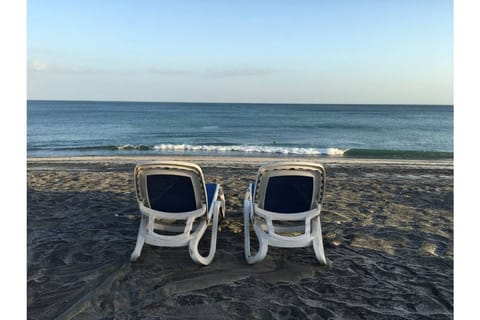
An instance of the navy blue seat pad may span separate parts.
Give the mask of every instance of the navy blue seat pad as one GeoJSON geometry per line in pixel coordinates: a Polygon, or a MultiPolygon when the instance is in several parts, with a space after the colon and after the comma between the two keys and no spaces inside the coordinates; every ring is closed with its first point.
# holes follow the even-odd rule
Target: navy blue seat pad
{"type": "Polygon", "coordinates": [[[206,183],[207,199],[207,211],[210,210],[210,207],[213,202],[213,201],[217,199],[214,199],[214,195],[217,188],[217,184],[213,183],[206,183]]]}
{"type": "Polygon", "coordinates": [[[163,175],[147,175],[147,185],[150,207],[155,210],[166,212],[185,212],[192,211],[197,209],[195,195],[192,182],[190,177],[175,175],[161,174],[163,175]]]}
{"type": "Polygon", "coordinates": [[[280,213],[295,213],[307,211],[311,209],[314,181],[313,177],[291,175],[293,176],[278,176],[269,178],[265,196],[264,209],[270,211],[280,213]]]}

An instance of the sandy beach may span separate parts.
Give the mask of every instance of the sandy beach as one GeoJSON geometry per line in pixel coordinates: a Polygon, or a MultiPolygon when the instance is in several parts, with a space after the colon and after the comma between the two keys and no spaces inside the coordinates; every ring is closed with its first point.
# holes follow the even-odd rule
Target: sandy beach
{"type": "Polygon", "coordinates": [[[324,164],[327,171],[327,190],[321,217],[328,266],[318,265],[311,247],[294,249],[270,248],[264,261],[252,266],[245,262],[243,247],[243,197],[249,183],[254,181],[259,164],[282,159],[255,157],[122,157],[28,158],[27,215],[27,306],[29,319],[314,319],[453,319],[453,160],[432,161],[325,158],[306,159],[324,164]],[[221,183],[226,196],[226,219],[221,222],[215,258],[209,266],[203,267],[192,262],[187,248],[162,248],[146,245],[138,262],[130,263],[129,257],[135,245],[140,217],[134,193],[133,170],[137,160],[169,159],[190,161],[201,165],[207,181],[221,183]]]}

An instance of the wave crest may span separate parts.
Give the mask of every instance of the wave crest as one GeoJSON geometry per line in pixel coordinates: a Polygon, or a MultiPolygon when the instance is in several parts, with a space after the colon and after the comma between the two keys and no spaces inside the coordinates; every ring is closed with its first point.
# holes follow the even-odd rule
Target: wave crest
{"type": "Polygon", "coordinates": [[[302,155],[327,155],[336,156],[343,155],[345,150],[343,150],[336,148],[311,148],[291,147],[269,146],[247,145],[201,145],[179,144],[160,144],[154,146],[153,149],[159,151],[178,151],[201,152],[208,152],[225,153],[229,152],[250,153],[261,153],[302,155]]]}
{"type": "Polygon", "coordinates": [[[145,145],[135,145],[128,144],[124,145],[115,147],[119,150],[152,150],[152,147],[145,145]]]}

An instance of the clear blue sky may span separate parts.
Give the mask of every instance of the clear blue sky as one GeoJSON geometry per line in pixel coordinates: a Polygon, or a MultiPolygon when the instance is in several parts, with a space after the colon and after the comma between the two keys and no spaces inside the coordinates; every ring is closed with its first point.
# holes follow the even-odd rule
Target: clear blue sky
{"type": "Polygon", "coordinates": [[[42,99],[247,102],[333,103],[453,104],[453,4],[451,0],[370,0],[293,1],[282,0],[256,1],[164,1],[94,0],[74,1],[28,0],[27,8],[27,99],[42,99]]]}

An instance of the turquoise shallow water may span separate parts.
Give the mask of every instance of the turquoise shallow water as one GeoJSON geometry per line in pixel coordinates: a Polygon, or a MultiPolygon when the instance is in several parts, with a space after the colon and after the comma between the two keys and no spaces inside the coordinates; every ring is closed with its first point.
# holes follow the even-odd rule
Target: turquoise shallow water
{"type": "Polygon", "coordinates": [[[58,156],[103,155],[182,154],[214,155],[285,156],[373,157],[380,158],[453,158],[453,106],[377,105],[326,105],[272,104],[204,103],[173,103],[70,101],[27,101],[27,155],[31,157],[58,156]]]}

